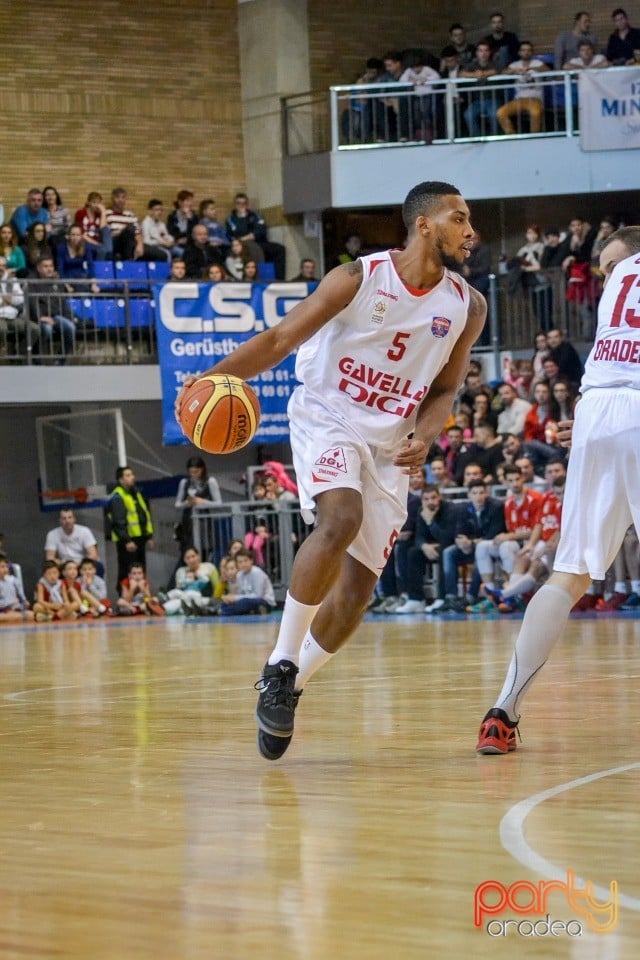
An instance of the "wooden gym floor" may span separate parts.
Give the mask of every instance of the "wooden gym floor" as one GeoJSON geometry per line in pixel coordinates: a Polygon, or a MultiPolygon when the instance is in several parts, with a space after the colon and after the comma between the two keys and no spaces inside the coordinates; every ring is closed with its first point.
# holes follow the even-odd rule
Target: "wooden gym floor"
{"type": "MultiPolygon", "coordinates": [[[[423,960],[427,958],[636,958],[640,941],[640,819],[637,812],[640,787],[640,619],[576,617],[525,704],[521,746],[508,757],[476,757],[476,728],[500,687],[518,621],[511,618],[369,618],[344,650],[310,683],[301,702],[293,744],[281,762],[268,764],[255,751],[254,684],[276,632],[273,619],[120,621],[0,630],[0,761],[3,771],[0,798],[0,957],[4,960],[251,960],[423,960]],[[568,869],[593,884],[600,900],[612,879],[619,883],[619,918],[609,933],[594,933],[562,892],[552,893],[544,911],[573,932],[530,934],[538,914],[506,912],[473,925],[476,886],[492,879],[508,887],[518,881],[564,880],[568,869]]],[[[516,902],[526,908],[528,892],[521,889],[516,902]]]]}

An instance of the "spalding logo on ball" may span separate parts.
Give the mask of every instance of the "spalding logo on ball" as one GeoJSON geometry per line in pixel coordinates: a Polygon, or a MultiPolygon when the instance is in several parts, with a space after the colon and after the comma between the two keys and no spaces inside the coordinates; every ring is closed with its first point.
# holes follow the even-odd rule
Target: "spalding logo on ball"
{"type": "Polygon", "coordinates": [[[253,389],[245,382],[234,376],[223,374],[212,374],[198,379],[186,390],[180,410],[180,421],[184,434],[198,447],[207,453],[224,454],[239,450],[251,441],[258,427],[260,416],[259,402],[253,389]]]}

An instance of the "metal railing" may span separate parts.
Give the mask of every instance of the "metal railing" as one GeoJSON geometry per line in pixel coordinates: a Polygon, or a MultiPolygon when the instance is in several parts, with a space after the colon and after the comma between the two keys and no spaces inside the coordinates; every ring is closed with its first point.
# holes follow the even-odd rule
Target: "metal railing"
{"type": "Polygon", "coordinates": [[[421,94],[411,83],[395,83],[333,86],[329,91],[312,91],[284,99],[282,104],[284,148],[289,157],[331,150],[358,149],[395,145],[463,142],[509,136],[570,137],[577,133],[578,76],[576,72],[550,70],[535,74],[532,86],[541,87],[543,108],[542,129],[534,134],[525,113],[514,118],[516,134],[504,134],[497,115],[499,108],[514,98],[516,79],[510,75],[498,75],[484,82],[469,78],[435,81],[421,94]]]}
{"type": "MultiPolygon", "coordinates": [[[[68,362],[95,364],[157,363],[154,304],[148,285],[145,290],[138,281],[118,280],[43,280],[30,278],[16,281],[24,299],[14,298],[17,305],[10,311],[0,311],[0,362],[12,362],[24,364],[64,364],[68,362]]],[[[7,289],[11,289],[14,281],[9,281],[7,289]]]]}
{"type": "Polygon", "coordinates": [[[257,560],[271,579],[278,600],[284,599],[291,575],[295,554],[312,528],[303,522],[298,501],[260,501],[230,502],[195,511],[193,515],[194,545],[201,555],[217,564],[225,554],[232,540],[237,539],[253,547],[257,560]],[[257,550],[254,541],[256,534],[263,542],[257,550]]]}

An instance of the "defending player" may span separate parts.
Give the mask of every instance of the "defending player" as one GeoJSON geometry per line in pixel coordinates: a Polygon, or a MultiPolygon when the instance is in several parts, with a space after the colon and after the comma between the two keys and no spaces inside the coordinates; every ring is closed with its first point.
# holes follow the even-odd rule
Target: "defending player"
{"type": "Polygon", "coordinates": [[[640,225],[620,229],[610,236],[600,255],[600,269],[604,278],[604,291],[599,305],[596,339],[586,364],[571,439],[571,450],[563,506],[560,539],[552,576],[532,599],[525,614],[502,691],[494,707],[486,715],[480,728],[477,752],[484,754],[505,754],[515,749],[519,703],[562,633],[574,603],[583,595],[592,580],[603,580],[624,539],[625,532],[632,523],[640,530],[640,450],[636,439],[640,417],[640,225]]]}
{"type": "MultiPolygon", "coordinates": [[[[456,188],[446,183],[425,182],[410,190],[402,208],[409,239],[405,250],[377,253],[331,270],[311,296],[294,308],[280,324],[245,343],[208,373],[232,374],[246,380],[277,364],[299,346],[295,373],[300,382],[289,402],[291,441],[303,516],[309,521],[317,511],[317,524],[296,555],[277,642],[256,687],[260,692],[257,708],[259,750],[266,759],[275,760],[285,752],[293,735],[294,713],[304,684],[344,643],[362,619],[377,580],[405,518],[409,471],[424,463],[428,449],[442,429],[467,370],[471,347],[482,331],[487,303],[457,273],[470,253],[473,235],[468,207],[456,188]]],[[[176,402],[178,420],[183,393],[176,402]]]]}

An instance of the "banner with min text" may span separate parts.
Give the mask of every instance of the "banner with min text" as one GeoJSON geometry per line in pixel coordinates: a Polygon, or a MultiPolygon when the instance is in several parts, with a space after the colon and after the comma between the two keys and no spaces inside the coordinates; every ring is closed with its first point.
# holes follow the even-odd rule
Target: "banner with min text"
{"type": "Polygon", "coordinates": [[[581,149],[585,151],[632,149],[640,148],[640,67],[581,70],[579,77],[580,134],[581,149]]]}
{"type": "MultiPolygon", "coordinates": [[[[163,442],[167,445],[188,443],[175,419],[174,400],[188,374],[200,375],[230,354],[241,344],[260,331],[273,327],[317,286],[317,282],[225,283],[170,282],[154,285],[156,326],[162,393],[163,442]]],[[[295,384],[295,356],[291,355],[275,368],[266,371],[250,381],[259,399],[262,419],[253,442],[280,442],[289,440],[289,425],[286,411],[288,401],[295,384]]]]}

